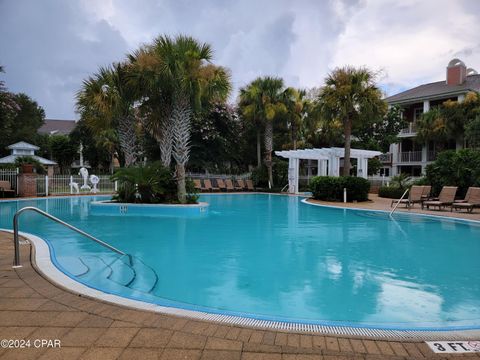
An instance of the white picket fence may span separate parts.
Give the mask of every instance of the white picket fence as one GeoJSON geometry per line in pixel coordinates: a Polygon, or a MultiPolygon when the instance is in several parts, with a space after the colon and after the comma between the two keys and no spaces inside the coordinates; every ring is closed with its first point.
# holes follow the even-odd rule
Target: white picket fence
{"type": "Polygon", "coordinates": [[[19,193],[18,192],[18,183],[17,178],[19,173],[18,168],[16,169],[0,169],[0,180],[3,181],[8,181],[10,184],[11,188],[15,190],[15,194],[19,193]]]}
{"type": "MultiPolygon", "coordinates": [[[[74,184],[78,185],[80,195],[81,194],[86,194],[93,193],[93,186],[88,180],[87,184],[84,184],[83,179],[80,175],[53,175],[55,176],[37,175],[37,196],[77,194],[74,184]]],[[[97,185],[97,193],[112,193],[116,191],[117,187],[117,183],[111,180],[109,175],[98,175],[99,181],[97,185]]]]}

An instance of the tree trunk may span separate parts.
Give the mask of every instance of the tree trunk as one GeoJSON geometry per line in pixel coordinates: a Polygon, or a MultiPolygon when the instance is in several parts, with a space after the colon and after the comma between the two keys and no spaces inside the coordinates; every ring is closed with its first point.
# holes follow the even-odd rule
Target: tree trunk
{"type": "Polygon", "coordinates": [[[351,155],[350,157],[351,151],[351,122],[348,118],[344,123],[344,128],[345,144],[344,149],[345,151],[344,156],[344,160],[343,175],[346,176],[350,176],[350,170],[351,166],[350,161],[351,155]]]}
{"type": "Polygon", "coordinates": [[[272,161],[273,139],[273,126],[272,121],[267,120],[265,128],[265,163],[267,167],[268,170],[269,184],[270,187],[273,187],[273,180],[272,161]]]}
{"type": "Polygon", "coordinates": [[[261,135],[260,130],[257,130],[257,168],[260,168],[262,165],[261,146],[261,135]]]}
{"type": "Polygon", "coordinates": [[[128,115],[120,117],[119,121],[118,132],[120,146],[124,156],[125,160],[125,166],[127,167],[135,164],[136,160],[136,135],[134,119],[132,116],[128,115]]]}
{"type": "Polygon", "coordinates": [[[188,98],[184,96],[179,96],[176,100],[172,111],[173,141],[172,155],[176,162],[176,173],[178,197],[180,203],[186,203],[185,173],[185,167],[189,159],[190,144],[191,110],[188,98]]]}
{"type": "Polygon", "coordinates": [[[168,118],[162,121],[160,131],[160,135],[157,141],[159,144],[161,156],[161,160],[162,164],[166,167],[170,167],[172,155],[173,131],[173,125],[168,118]]]}
{"type": "Polygon", "coordinates": [[[186,193],[185,172],[185,166],[182,164],[177,164],[176,167],[177,186],[178,198],[179,202],[183,204],[186,203],[186,193]]]}

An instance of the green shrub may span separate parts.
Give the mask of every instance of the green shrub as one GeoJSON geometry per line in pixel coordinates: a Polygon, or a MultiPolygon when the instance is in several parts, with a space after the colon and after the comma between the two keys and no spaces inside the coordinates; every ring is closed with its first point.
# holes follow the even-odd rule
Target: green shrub
{"type": "Polygon", "coordinates": [[[31,156],[26,155],[28,156],[21,156],[16,158],[15,161],[14,166],[16,167],[20,167],[25,164],[29,164],[33,165],[36,173],[39,174],[43,174],[45,173],[45,169],[43,165],[36,159],[31,156]]]}
{"type": "Polygon", "coordinates": [[[173,203],[178,202],[177,197],[177,187],[171,171],[163,166],[159,161],[145,166],[138,166],[119,169],[112,177],[112,181],[119,181],[119,189],[114,199],[120,202],[133,203],[173,203]]]}
{"type": "Polygon", "coordinates": [[[313,194],[314,199],[329,201],[343,201],[343,189],[347,188],[347,201],[368,201],[368,193],[370,189],[370,183],[364,178],[344,176],[340,177],[320,176],[311,178],[310,183],[310,190],[313,194]]]}
{"type": "Polygon", "coordinates": [[[378,193],[379,197],[395,199],[400,199],[403,194],[405,190],[404,188],[400,188],[396,186],[383,186],[379,188],[379,192],[378,193]]]}
{"type": "MultiPolygon", "coordinates": [[[[282,160],[278,158],[273,158],[272,162],[272,166],[273,178],[274,186],[280,188],[288,183],[288,161],[282,160]]],[[[256,187],[264,188],[268,188],[268,174],[266,166],[261,166],[263,167],[253,169],[251,178],[256,187]]]]}
{"type": "Polygon", "coordinates": [[[426,177],[428,181],[432,186],[432,193],[436,195],[439,193],[443,186],[458,186],[457,196],[464,197],[469,186],[480,186],[480,151],[471,149],[464,149],[456,151],[454,150],[444,151],[439,154],[437,160],[426,166],[426,177]]]}

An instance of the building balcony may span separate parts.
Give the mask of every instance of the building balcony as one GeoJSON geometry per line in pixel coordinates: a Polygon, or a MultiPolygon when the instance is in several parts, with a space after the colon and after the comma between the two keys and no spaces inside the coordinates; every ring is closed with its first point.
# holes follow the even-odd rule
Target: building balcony
{"type": "Polygon", "coordinates": [[[400,152],[399,154],[399,158],[400,162],[421,162],[422,160],[422,151],[410,151],[406,152],[400,152]]]}
{"type": "Polygon", "coordinates": [[[391,163],[392,161],[392,153],[386,153],[378,156],[379,161],[383,163],[391,163]]]}
{"type": "Polygon", "coordinates": [[[416,124],[413,122],[412,122],[408,124],[408,127],[400,130],[399,137],[405,137],[416,136],[417,129],[416,128],[416,124]]]}

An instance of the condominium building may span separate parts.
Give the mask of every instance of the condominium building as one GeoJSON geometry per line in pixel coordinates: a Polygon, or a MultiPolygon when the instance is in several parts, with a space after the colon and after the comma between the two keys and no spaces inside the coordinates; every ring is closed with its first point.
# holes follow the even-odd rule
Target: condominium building
{"type": "Polygon", "coordinates": [[[471,91],[480,91],[480,74],[468,67],[460,59],[452,59],[446,69],[446,79],[441,81],[421,85],[386,98],[389,105],[399,105],[403,110],[403,115],[408,123],[408,127],[402,129],[399,135],[400,141],[390,146],[389,153],[382,155],[381,160],[384,165],[381,174],[387,176],[392,176],[402,173],[406,173],[412,176],[420,176],[425,173],[425,166],[436,159],[439,149],[457,149],[462,148],[464,144],[455,142],[441,143],[432,140],[427,143],[421,143],[416,140],[416,124],[421,115],[432,107],[437,106],[448,100],[462,101],[467,93],[471,91]]]}

